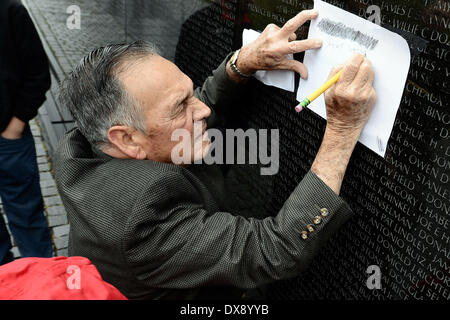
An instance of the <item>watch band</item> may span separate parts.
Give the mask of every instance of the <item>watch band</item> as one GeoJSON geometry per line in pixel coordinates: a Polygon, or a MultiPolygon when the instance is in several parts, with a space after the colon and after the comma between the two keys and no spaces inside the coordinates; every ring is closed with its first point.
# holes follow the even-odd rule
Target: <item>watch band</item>
{"type": "Polygon", "coordinates": [[[238,51],[237,49],[231,58],[230,61],[230,66],[233,71],[234,72],[240,76],[244,78],[250,78],[253,76],[241,72],[236,65],[236,63],[238,56],[240,52],[240,48],[238,51]]]}

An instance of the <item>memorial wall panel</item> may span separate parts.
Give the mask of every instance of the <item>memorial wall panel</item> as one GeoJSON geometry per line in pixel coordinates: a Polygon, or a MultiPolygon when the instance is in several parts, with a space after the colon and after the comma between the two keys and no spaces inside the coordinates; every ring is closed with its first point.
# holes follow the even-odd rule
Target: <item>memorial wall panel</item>
{"type": "MultiPolygon", "coordinates": [[[[412,58],[407,81],[385,157],[381,157],[359,143],[353,154],[342,185],[341,195],[355,212],[354,217],[335,234],[313,261],[308,270],[293,279],[277,282],[267,287],[267,299],[450,299],[450,213],[450,145],[449,141],[450,129],[449,99],[450,89],[450,2],[442,0],[419,0],[413,1],[391,0],[378,1],[360,0],[332,0],[327,2],[381,25],[405,38],[409,44],[412,58]],[[369,289],[366,284],[368,278],[367,267],[377,264],[381,271],[381,289],[369,289]]],[[[240,214],[259,217],[275,215],[310,167],[318,150],[327,123],[309,109],[298,114],[293,110],[296,104],[295,95],[251,80],[244,96],[230,110],[229,127],[280,129],[280,168],[276,175],[262,178],[255,166],[232,166],[227,173],[230,189],[230,208],[240,214]]],[[[241,45],[240,35],[245,26],[261,31],[270,22],[280,26],[299,11],[313,7],[313,1],[289,0],[222,1],[204,1],[202,6],[183,18],[173,54],[175,62],[199,86],[227,54],[241,45]]],[[[308,37],[308,23],[298,31],[299,37],[308,37]]],[[[295,57],[302,60],[301,54],[295,57]]]]}

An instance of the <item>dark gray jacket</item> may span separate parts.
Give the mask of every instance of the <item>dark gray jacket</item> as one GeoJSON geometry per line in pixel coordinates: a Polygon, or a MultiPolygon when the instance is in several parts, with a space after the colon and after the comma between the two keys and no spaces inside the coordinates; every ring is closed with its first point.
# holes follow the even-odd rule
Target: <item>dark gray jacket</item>
{"type": "MultiPolygon", "coordinates": [[[[152,298],[195,298],[200,287],[219,286],[232,286],[240,288],[251,288],[277,280],[292,277],[305,269],[319,248],[352,214],[349,206],[312,172],[308,172],[284,204],[277,216],[263,219],[246,218],[221,211],[212,191],[189,170],[178,165],[142,160],[116,159],[92,150],[91,146],[77,128],[66,134],[55,153],[55,172],[57,185],[69,217],[70,226],[69,254],[88,257],[99,270],[104,280],[114,285],[129,298],[139,299],[152,298]],[[301,234],[310,223],[316,229],[303,240],[301,234]],[[322,208],[328,209],[328,215],[321,218],[322,208]],[[317,225],[313,222],[316,217],[321,217],[317,225]]],[[[239,88],[226,76],[225,61],[195,94],[205,103],[216,110],[239,88]]]]}

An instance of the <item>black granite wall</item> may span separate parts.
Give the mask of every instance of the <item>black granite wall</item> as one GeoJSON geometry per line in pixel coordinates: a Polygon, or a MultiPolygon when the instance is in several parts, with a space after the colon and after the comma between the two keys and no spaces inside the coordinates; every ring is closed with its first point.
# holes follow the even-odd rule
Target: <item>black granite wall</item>
{"type": "MultiPolygon", "coordinates": [[[[380,157],[362,145],[358,144],[351,159],[343,184],[341,194],[355,212],[355,216],[325,246],[306,272],[293,279],[278,282],[268,287],[267,297],[273,299],[450,299],[450,236],[449,231],[450,189],[449,97],[450,89],[450,2],[442,0],[418,0],[414,1],[392,0],[333,0],[328,2],[365,18],[371,15],[366,9],[371,5],[378,5],[381,10],[381,25],[403,36],[410,45],[412,60],[408,78],[385,158],[380,157]],[[367,269],[371,265],[378,265],[381,270],[382,289],[371,290],[366,287],[367,269]]],[[[240,103],[230,107],[233,113],[227,126],[246,128],[278,128],[280,132],[280,168],[277,175],[261,177],[257,166],[232,166],[227,173],[230,192],[230,210],[249,216],[261,217],[276,214],[295,187],[309,169],[319,147],[325,127],[325,121],[309,110],[297,114],[293,109],[296,103],[294,94],[263,85],[252,79],[240,103]]],[[[244,27],[262,30],[268,22],[281,25],[296,13],[313,6],[313,1],[291,0],[244,1],[232,0],[196,2],[189,9],[193,12],[181,17],[174,30],[165,30],[170,45],[166,49],[183,71],[199,85],[230,51],[241,46],[240,35],[244,27]]],[[[141,11],[142,20],[154,12],[141,10],[151,8],[150,3],[139,7],[140,1],[136,1],[134,10],[141,11]]],[[[130,25],[130,37],[153,39],[130,25]]],[[[299,37],[307,37],[308,25],[299,30],[299,37]]],[[[166,1],[149,1],[155,6],[166,1]]]]}

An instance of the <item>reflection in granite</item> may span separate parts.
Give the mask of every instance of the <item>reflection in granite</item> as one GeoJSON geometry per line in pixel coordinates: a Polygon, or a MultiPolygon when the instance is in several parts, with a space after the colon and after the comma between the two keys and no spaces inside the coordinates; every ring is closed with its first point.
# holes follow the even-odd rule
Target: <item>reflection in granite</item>
{"type": "Polygon", "coordinates": [[[142,0],[126,1],[126,15],[127,19],[126,32],[128,41],[139,40],[146,40],[152,42],[157,45],[160,52],[163,57],[169,60],[174,61],[176,47],[181,27],[184,21],[195,12],[208,5],[205,1],[199,0],[186,1],[184,0],[173,0],[169,1],[159,0],[154,1],[142,0]]]}

